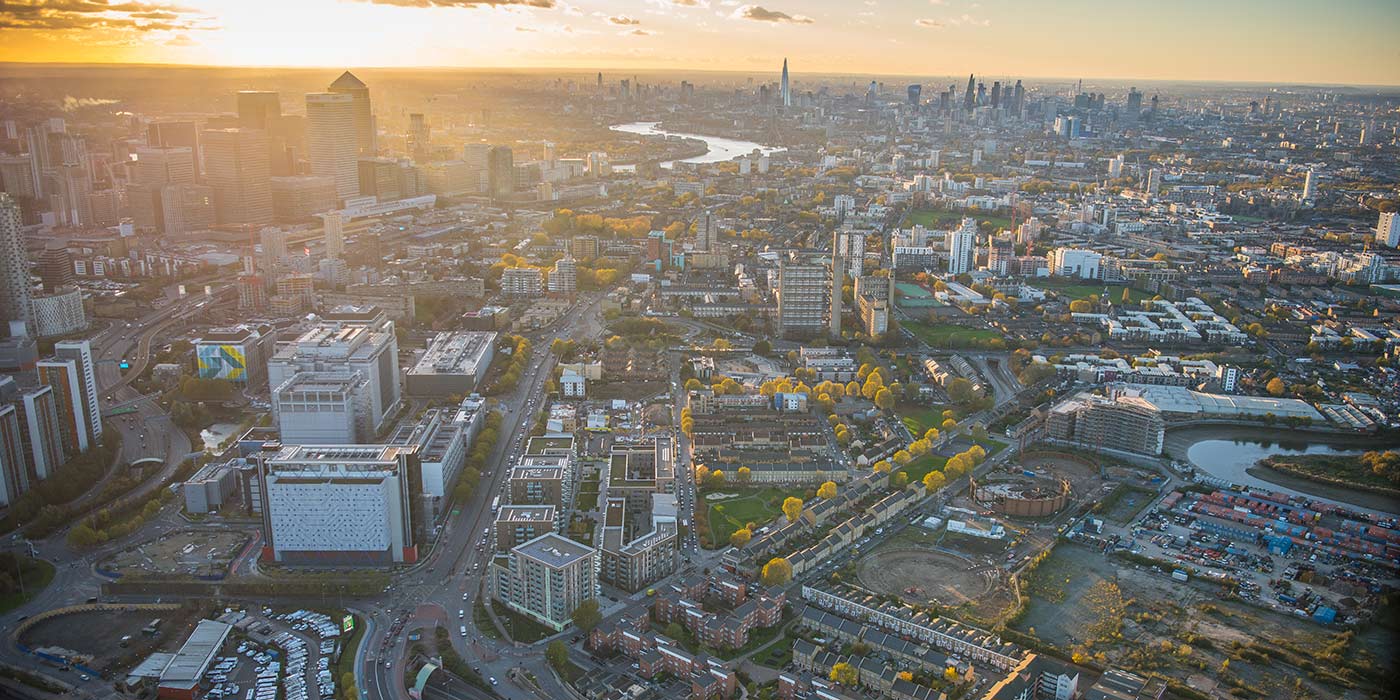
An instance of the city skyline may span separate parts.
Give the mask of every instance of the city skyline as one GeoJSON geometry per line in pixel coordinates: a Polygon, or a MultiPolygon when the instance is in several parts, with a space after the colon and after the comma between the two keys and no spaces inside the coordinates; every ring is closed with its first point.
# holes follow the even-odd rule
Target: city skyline
{"type": "Polygon", "coordinates": [[[274,4],[271,0],[107,3],[96,0],[57,3],[39,0],[0,7],[0,25],[7,35],[0,62],[27,62],[307,67],[318,66],[528,68],[628,70],[776,71],[786,56],[796,74],[938,75],[967,73],[1062,78],[1380,85],[1400,85],[1400,51],[1374,48],[1387,45],[1386,29],[1400,23],[1400,6],[1375,0],[1350,0],[1327,7],[1291,2],[1285,7],[1253,0],[1222,7],[1200,2],[1157,4],[1079,0],[1053,6],[1006,1],[937,0],[742,4],[725,0],[650,0],[644,3],[619,0],[315,0],[274,4]],[[302,31],[307,25],[323,28],[313,35],[302,31]]]}

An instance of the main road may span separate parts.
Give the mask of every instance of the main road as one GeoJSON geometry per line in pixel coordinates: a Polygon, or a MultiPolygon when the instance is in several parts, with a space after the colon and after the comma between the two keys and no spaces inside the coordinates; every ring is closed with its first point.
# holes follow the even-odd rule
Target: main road
{"type": "Polygon", "coordinates": [[[489,503],[508,488],[508,469],[521,452],[544,400],[544,390],[556,362],[548,347],[556,339],[586,339],[599,325],[589,320],[598,313],[603,295],[593,293],[569,310],[561,324],[531,334],[532,355],[514,391],[497,398],[496,407],[504,412],[500,436],[478,488],[468,502],[456,504],[442,533],[413,570],[396,578],[387,594],[361,603],[372,627],[361,642],[364,651],[356,669],[356,679],[365,700],[408,700],[404,677],[410,633],[417,628],[430,637],[438,624],[445,626],[462,657],[479,669],[483,678],[496,678],[497,692],[509,698],[531,698],[532,692],[508,680],[511,669],[525,666],[554,698],[566,697],[545,667],[542,652],[487,637],[476,629],[471,617],[478,598],[484,595],[484,576],[495,544],[480,545],[494,522],[489,503]]]}

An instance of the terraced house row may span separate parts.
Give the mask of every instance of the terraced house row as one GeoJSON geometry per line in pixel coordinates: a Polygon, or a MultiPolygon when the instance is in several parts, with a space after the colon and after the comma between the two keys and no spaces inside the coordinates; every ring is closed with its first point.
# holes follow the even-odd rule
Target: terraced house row
{"type": "MultiPolygon", "coordinates": [[[[802,596],[808,603],[850,621],[867,623],[881,630],[930,645],[962,660],[990,665],[1001,670],[1015,668],[1027,656],[1025,650],[990,633],[949,619],[933,616],[902,603],[890,602],[855,586],[841,584],[829,590],[803,585],[802,596]]],[[[836,634],[850,634],[841,621],[834,618],[823,618],[821,629],[836,634]]]]}

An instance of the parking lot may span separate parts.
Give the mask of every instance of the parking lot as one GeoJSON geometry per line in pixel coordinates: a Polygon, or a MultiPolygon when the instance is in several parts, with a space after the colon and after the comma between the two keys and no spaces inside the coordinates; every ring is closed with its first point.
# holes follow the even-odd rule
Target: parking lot
{"type": "Polygon", "coordinates": [[[206,696],[212,700],[316,700],[335,696],[335,680],[330,669],[341,633],[340,623],[326,614],[304,610],[275,615],[269,608],[258,612],[228,611],[224,619],[233,623],[246,635],[236,646],[217,658],[205,674],[205,685],[211,689],[206,696]]]}

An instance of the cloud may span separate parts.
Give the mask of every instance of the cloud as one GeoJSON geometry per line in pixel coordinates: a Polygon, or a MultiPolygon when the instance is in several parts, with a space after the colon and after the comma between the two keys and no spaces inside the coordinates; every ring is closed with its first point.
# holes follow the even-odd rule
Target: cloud
{"type": "Polygon", "coordinates": [[[921,18],[914,21],[915,25],[923,28],[940,29],[945,26],[943,22],[937,20],[926,18],[921,18]]]}
{"type": "Polygon", "coordinates": [[[175,47],[184,47],[197,46],[198,42],[194,40],[186,34],[179,34],[165,42],[165,45],[175,47]]]}
{"type": "Polygon", "coordinates": [[[525,7],[549,9],[556,7],[556,0],[356,0],[361,2],[402,7],[428,8],[439,7],[469,8],[489,7],[525,7]]]}
{"type": "Polygon", "coordinates": [[[742,5],[735,10],[733,17],[758,21],[781,23],[811,24],[815,20],[801,15],[791,15],[782,11],[769,10],[759,5],[742,5]]]}
{"type": "Polygon", "coordinates": [[[945,4],[945,0],[929,0],[930,4],[935,5],[943,5],[945,4]]]}
{"type": "Polygon", "coordinates": [[[638,28],[632,29],[621,32],[621,35],[640,36],[649,36],[653,35],[653,32],[638,28]]]}
{"type": "Polygon", "coordinates": [[[948,20],[948,23],[957,26],[965,25],[987,27],[991,24],[991,20],[979,19],[968,14],[964,13],[959,17],[948,20]]]}
{"type": "Polygon", "coordinates": [[[646,0],[651,4],[661,6],[689,7],[700,8],[708,8],[710,4],[708,0],[646,0]]]}
{"type": "Polygon", "coordinates": [[[616,16],[611,16],[607,18],[608,22],[614,25],[621,26],[628,26],[641,24],[640,20],[623,15],[616,16]]]}
{"type": "Polygon", "coordinates": [[[130,1],[113,3],[106,0],[2,0],[0,4],[0,29],[21,30],[60,30],[81,31],[92,30],[142,32],[207,30],[218,28],[215,19],[194,9],[166,3],[130,1]]]}
{"type": "Polygon", "coordinates": [[[524,26],[516,26],[515,29],[516,32],[524,32],[533,33],[538,31],[536,29],[524,26]]]}

